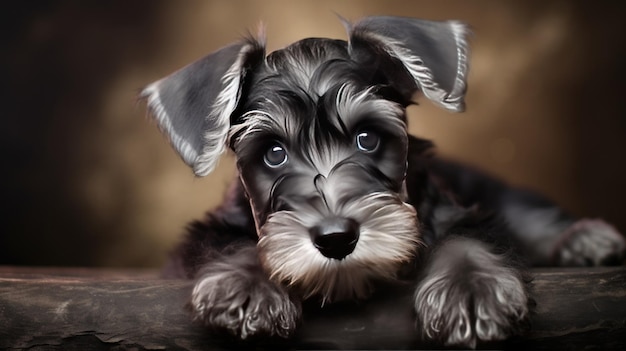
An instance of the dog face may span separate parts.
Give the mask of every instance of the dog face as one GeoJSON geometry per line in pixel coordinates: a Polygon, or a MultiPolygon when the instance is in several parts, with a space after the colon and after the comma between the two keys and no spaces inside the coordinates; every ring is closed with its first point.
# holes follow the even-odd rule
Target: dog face
{"type": "Polygon", "coordinates": [[[418,239],[416,214],[413,208],[402,200],[401,191],[405,172],[408,141],[403,105],[384,97],[384,88],[362,79],[366,72],[349,58],[346,42],[312,39],[299,42],[268,57],[265,64],[255,72],[241,114],[231,128],[231,143],[236,155],[242,181],[253,205],[260,238],[258,246],[261,259],[272,278],[296,286],[307,295],[319,294],[328,299],[367,295],[367,285],[373,278],[393,276],[399,264],[410,259],[418,239]]]}
{"type": "Polygon", "coordinates": [[[393,17],[370,17],[349,28],[350,40],[305,39],[265,57],[263,41],[251,39],[227,47],[147,87],[143,93],[160,126],[185,161],[201,176],[210,172],[227,144],[235,152],[241,181],[249,198],[259,236],[258,251],[263,264],[272,279],[298,289],[304,296],[319,295],[328,300],[366,297],[374,280],[393,278],[401,264],[412,259],[419,241],[418,222],[415,210],[406,201],[404,193],[408,143],[405,109],[418,89],[432,100],[451,110],[462,111],[465,88],[466,59],[465,28],[456,22],[432,22],[393,17]]]}

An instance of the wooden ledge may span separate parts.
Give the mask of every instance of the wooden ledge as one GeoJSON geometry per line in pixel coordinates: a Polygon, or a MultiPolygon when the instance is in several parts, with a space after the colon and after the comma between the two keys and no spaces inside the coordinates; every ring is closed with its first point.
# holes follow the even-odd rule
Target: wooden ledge
{"type": "MultiPolygon", "coordinates": [[[[183,307],[190,293],[191,285],[189,281],[159,279],[156,271],[0,267],[0,350],[28,349],[33,350],[215,350],[241,347],[317,349],[410,349],[433,346],[421,343],[415,331],[410,301],[412,292],[408,291],[392,298],[380,298],[358,306],[335,306],[307,315],[298,335],[291,342],[242,344],[212,336],[201,327],[192,323],[183,307]]],[[[563,269],[534,269],[534,294],[538,306],[532,320],[532,331],[526,336],[495,345],[482,345],[488,347],[520,349],[570,350],[626,350],[626,267],[563,269]]]]}

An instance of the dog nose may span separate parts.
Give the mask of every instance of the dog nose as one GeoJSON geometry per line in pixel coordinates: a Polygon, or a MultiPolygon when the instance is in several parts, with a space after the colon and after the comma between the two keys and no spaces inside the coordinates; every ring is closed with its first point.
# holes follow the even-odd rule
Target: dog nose
{"type": "Polygon", "coordinates": [[[359,239],[359,225],[355,220],[347,218],[333,218],[327,219],[323,222],[310,229],[311,237],[315,247],[326,257],[340,260],[352,253],[359,239]]]}

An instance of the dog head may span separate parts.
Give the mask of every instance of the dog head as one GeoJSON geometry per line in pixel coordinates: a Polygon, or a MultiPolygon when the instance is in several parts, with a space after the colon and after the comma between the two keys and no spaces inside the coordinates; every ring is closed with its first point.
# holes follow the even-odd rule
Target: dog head
{"type": "Polygon", "coordinates": [[[235,152],[241,181],[250,202],[259,238],[258,247],[261,261],[272,279],[299,289],[305,296],[320,295],[326,301],[366,296],[375,280],[393,278],[401,264],[411,260],[419,243],[418,221],[414,208],[406,203],[405,182],[408,142],[405,110],[417,90],[436,103],[452,111],[462,111],[467,65],[466,28],[457,22],[435,22],[396,17],[369,17],[353,25],[347,24],[350,40],[306,39],[266,56],[263,41],[247,39],[224,48],[148,86],[142,93],[159,126],[186,163],[201,177],[212,171],[221,153],[228,147],[235,152]]]}

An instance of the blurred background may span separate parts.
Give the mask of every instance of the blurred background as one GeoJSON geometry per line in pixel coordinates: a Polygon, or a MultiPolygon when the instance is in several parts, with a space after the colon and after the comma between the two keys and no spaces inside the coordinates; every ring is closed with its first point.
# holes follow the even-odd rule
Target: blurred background
{"type": "Polygon", "coordinates": [[[255,32],[259,22],[265,23],[270,51],[308,36],[347,38],[333,11],[351,20],[377,14],[412,16],[436,20],[461,19],[474,28],[466,114],[450,114],[421,99],[421,106],[409,108],[411,133],[435,140],[441,154],[478,166],[516,185],[535,189],[548,195],[574,214],[604,218],[626,233],[623,201],[626,197],[626,105],[624,83],[626,79],[626,3],[614,1],[391,1],[284,1],[216,1],[58,1],[14,1],[3,5],[0,62],[2,123],[0,137],[1,175],[0,264],[154,267],[163,263],[186,223],[218,204],[234,174],[232,154],[223,158],[217,171],[202,179],[194,177],[147,117],[144,105],[135,101],[139,88],[237,39],[248,30],[255,32]]]}

